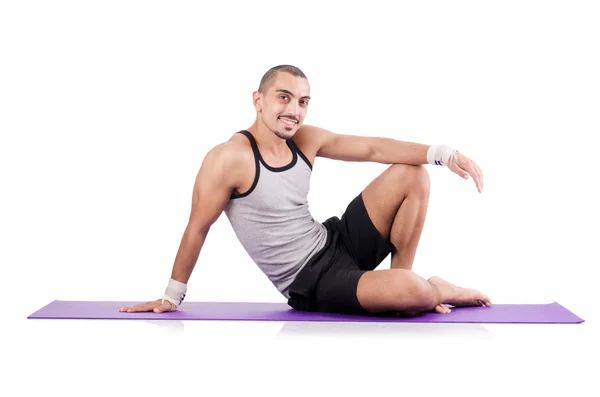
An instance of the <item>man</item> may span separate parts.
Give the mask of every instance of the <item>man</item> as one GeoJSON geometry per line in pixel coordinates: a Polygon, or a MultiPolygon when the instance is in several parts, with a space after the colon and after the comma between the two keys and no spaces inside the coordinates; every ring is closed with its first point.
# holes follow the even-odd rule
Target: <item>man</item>
{"type": "Polygon", "coordinates": [[[157,313],[176,310],[186,296],[187,284],[211,225],[225,212],[239,240],[253,260],[294,308],[302,310],[372,315],[385,313],[411,315],[434,310],[440,313],[450,313],[450,306],[491,306],[490,299],[477,290],[458,287],[436,276],[425,280],[411,270],[427,211],[430,181],[424,164],[444,165],[463,178],[472,177],[479,192],[483,189],[482,172],[475,162],[445,145],[432,146],[390,139],[342,135],[312,126],[303,125],[310,99],[310,86],[302,70],[290,65],[281,65],[268,70],[252,98],[257,118],[252,126],[235,134],[227,141],[211,149],[205,156],[194,184],[191,214],[176,257],[164,298],[120,309],[127,312],[152,311],[157,313]],[[313,219],[308,208],[307,197],[312,166],[317,156],[344,161],[370,161],[392,165],[368,185],[348,206],[341,218],[331,217],[322,223],[313,219]],[[390,253],[391,269],[374,270],[390,253]]]}

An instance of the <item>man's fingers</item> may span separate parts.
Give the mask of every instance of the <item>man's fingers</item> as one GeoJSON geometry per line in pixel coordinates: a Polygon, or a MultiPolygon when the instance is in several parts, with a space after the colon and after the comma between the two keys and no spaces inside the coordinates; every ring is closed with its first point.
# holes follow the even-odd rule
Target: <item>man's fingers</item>
{"type": "Polygon", "coordinates": [[[144,303],[135,305],[133,306],[127,306],[120,309],[120,312],[146,312],[151,311],[156,307],[161,305],[161,300],[160,299],[158,300],[144,303]]]}
{"type": "Polygon", "coordinates": [[[466,169],[465,171],[465,167],[461,167],[457,165],[457,167],[459,170],[460,171],[459,174],[460,175],[464,178],[467,179],[469,178],[469,173],[466,169]]]}
{"type": "Polygon", "coordinates": [[[461,176],[466,179],[469,179],[469,176],[473,176],[473,179],[475,179],[475,177],[472,172],[470,172],[467,166],[463,165],[461,168],[461,166],[457,166],[457,167],[459,171],[457,173],[461,176]]]}
{"type": "Polygon", "coordinates": [[[120,309],[121,312],[130,312],[139,311],[139,307],[142,305],[135,305],[133,306],[127,306],[123,308],[120,309]]]}
{"type": "Polygon", "coordinates": [[[456,173],[467,180],[470,175],[473,179],[479,192],[483,192],[483,174],[480,168],[476,163],[465,156],[459,153],[456,157],[452,156],[448,166],[456,173]]]}
{"type": "Polygon", "coordinates": [[[167,300],[164,301],[164,303],[161,303],[162,299],[157,300],[149,302],[132,306],[128,306],[124,307],[119,310],[121,312],[133,313],[134,312],[148,312],[152,311],[156,313],[168,312],[176,310],[176,306],[167,300]]]}
{"type": "Polygon", "coordinates": [[[458,158],[454,156],[451,156],[449,161],[448,168],[449,168],[454,172],[462,177],[468,180],[469,174],[459,165],[458,158]]]}
{"type": "Polygon", "coordinates": [[[479,192],[482,192],[482,179],[480,173],[478,172],[478,168],[474,162],[469,161],[465,166],[466,169],[473,178],[474,181],[479,192]]]}
{"type": "Polygon", "coordinates": [[[483,178],[481,170],[477,165],[477,164],[474,163],[474,167],[476,174],[477,172],[478,189],[481,194],[483,191],[483,178]]]}
{"type": "Polygon", "coordinates": [[[124,311],[129,312],[139,312],[148,311],[152,309],[152,307],[150,303],[146,303],[144,304],[140,304],[132,306],[126,307],[124,311]]]}
{"type": "Polygon", "coordinates": [[[480,179],[478,174],[474,166],[470,163],[469,164],[469,172],[472,176],[475,184],[478,190],[479,192],[480,190],[480,179]]]}
{"type": "Polygon", "coordinates": [[[476,164],[475,163],[475,167],[479,175],[480,179],[480,188],[482,192],[483,190],[483,173],[480,167],[476,164]]]}

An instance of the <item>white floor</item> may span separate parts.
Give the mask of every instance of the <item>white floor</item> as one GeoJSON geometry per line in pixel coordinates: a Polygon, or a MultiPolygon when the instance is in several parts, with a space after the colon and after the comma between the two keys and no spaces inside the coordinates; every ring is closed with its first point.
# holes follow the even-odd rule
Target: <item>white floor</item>
{"type": "Polygon", "coordinates": [[[28,313],[9,310],[15,318],[3,326],[3,380],[0,384],[0,395],[110,396],[245,395],[252,393],[262,396],[398,395],[411,392],[415,395],[465,395],[482,396],[571,395],[598,396],[600,391],[597,380],[599,349],[597,320],[581,314],[588,321],[578,325],[518,325],[267,322],[73,320],[26,320],[28,313]]]}

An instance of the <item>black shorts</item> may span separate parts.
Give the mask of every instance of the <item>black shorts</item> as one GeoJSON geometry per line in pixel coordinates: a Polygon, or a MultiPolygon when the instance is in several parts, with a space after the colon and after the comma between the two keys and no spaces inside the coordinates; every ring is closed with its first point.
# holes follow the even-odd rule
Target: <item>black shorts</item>
{"type": "Polygon", "coordinates": [[[383,238],[372,222],[365,208],[361,193],[351,201],[341,219],[335,216],[328,219],[323,223],[327,230],[327,240],[325,245],[318,253],[314,255],[297,276],[290,286],[288,305],[297,310],[366,315],[368,313],[360,304],[357,297],[357,288],[360,277],[367,271],[373,270],[393,251],[393,246],[390,241],[383,238]]]}

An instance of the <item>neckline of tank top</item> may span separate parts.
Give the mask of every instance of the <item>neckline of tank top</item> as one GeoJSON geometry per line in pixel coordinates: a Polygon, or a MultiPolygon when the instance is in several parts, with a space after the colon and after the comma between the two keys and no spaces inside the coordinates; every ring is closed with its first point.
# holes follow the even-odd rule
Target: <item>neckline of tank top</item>
{"type": "Polygon", "coordinates": [[[273,167],[268,164],[263,158],[258,147],[255,137],[249,131],[245,130],[238,131],[246,136],[250,141],[253,151],[255,155],[263,166],[272,172],[280,172],[288,170],[292,168],[297,162],[298,155],[292,144],[290,143],[290,139],[286,139],[286,143],[292,154],[292,160],[286,165],[279,167],[273,167]]]}

